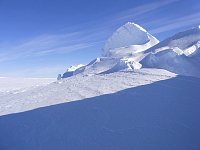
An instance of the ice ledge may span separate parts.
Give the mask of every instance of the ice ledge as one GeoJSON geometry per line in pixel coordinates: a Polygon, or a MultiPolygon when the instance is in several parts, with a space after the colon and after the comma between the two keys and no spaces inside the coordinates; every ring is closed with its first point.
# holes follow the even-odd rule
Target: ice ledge
{"type": "Polygon", "coordinates": [[[148,32],[146,30],[139,25],[133,22],[128,22],[124,25],[125,27],[129,26],[127,27],[134,26],[139,29],[143,31],[144,32],[148,32]]]}

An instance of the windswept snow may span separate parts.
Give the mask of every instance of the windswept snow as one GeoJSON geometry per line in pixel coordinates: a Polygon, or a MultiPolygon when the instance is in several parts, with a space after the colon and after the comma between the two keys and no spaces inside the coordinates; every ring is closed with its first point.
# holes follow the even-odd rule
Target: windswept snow
{"type": "Polygon", "coordinates": [[[188,49],[187,48],[191,47],[193,45],[197,44],[200,40],[200,31],[199,27],[195,27],[195,28],[190,29],[176,34],[173,36],[163,41],[146,51],[146,53],[149,52],[156,52],[157,49],[168,46],[169,48],[170,49],[178,47],[180,49],[184,51],[188,49]]]}
{"type": "Polygon", "coordinates": [[[84,65],[82,64],[78,64],[80,65],[74,66],[73,65],[66,69],[68,70],[63,74],[62,78],[65,78],[70,77],[76,74],[73,73],[78,69],[84,67],[84,65]]]}
{"type": "Polygon", "coordinates": [[[155,69],[143,69],[133,72],[118,72],[107,74],[91,75],[93,76],[83,75],[78,75],[64,79],[60,81],[55,82],[46,86],[43,86],[36,88],[23,92],[15,93],[17,94],[10,93],[0,96],[1,101],[0,102],[0,115],[2,115],[19,112],[25,111],[41,107],[62,103],[78,100],[81,100],[85,98],[94,97],[105,94],[115,93],[116,92],[125,89],[153,83],[157,81],[164,80],[175,77],[176,75],[167,71],[163,70],[155,69]]]}
{"type": "Polygon", "coordinates": [[[103,49],[103,57],[97,58],[91,62],[87,65],[79,68],[73,68],[73,71],[68,71],[63,75],[63,79],[64,78],[79,74],[89,75],[93,74],[108,73],[122,71],[128,71],[143,68],[156,68],[165,69],[169,71],[177,74],[193,76],[200,77],[200,39],[200,31],[199,26],[183,32],[181,32],[159,43],[159,41],[145,30],[137,24],[128,22],[117,30],[108,40],[105,45],[103,49]]]}
{"type": "MultiPolygon", "coordinates": [[[[113,89],[125,89],[115,93],[98,96],[74,102],[45,107],[21,113],[0,116],[0,149],[3,150],[199,150],[200,146],[199,142],[200,136],[200,108],[200,96],[199,92],[200,86],[200,79],[186,76],[177,76],[171,79],[166,71],[148,69],[144,72],[136,73],[117,73],[106,76],[96,76],[76,79],[79,77],[74,76],[73,79],[69,78],[60,86],[56,86],[62,91],[56,95],[56,91],[47,91],[49,96],[49,100],[57,95],[62,98],[59,94],[65,94],[68,98],[73,95],[95,93],[98,91],[113,91],[113,89]],[[74,81],[70,88],[65,87],[70,84],[69,80],[74,81]],[[149,83],[153,80],[161,80],[150,84],[143,83],[149,83]],[[157,72],[163,72],[162,75],[157,72]],[[91,86],[96,89],[90,89],[91,86]],[[95,86],[91,85],[95,82],[95,86]],[[80,92],[80,85],[82,87],[80,92]],[[135,85],[141,85],[136,87],[135,85]],[[65,88],[65,91],[61,89],[65,88]]],[[[45,89],[41,90],[39,94],[43,93],[45,89]]],[[[25,106],[27,101],[23,100],[25,106]]],[[[47,101],[44,98],[43,102],[47,101]]],[[[16,106],[20,103],[15,103],[16,106]]],[[[37,98],[43,98],[42,96],[37,98]]]]}
{"type": "Polygon", "coordinates": [[[140,69],[142,65],[134,61],[136,60],[132,58],[126,58],[118,59],[120,58],[103,57],[99,57],[101,58],[97,58],[92,61],[87,65],[78,69],[73,73],[76,74],[82,74],[86,75],[99,74],[115,72],[122,71],[130,71],[136,69],[140,69]]]}
{"type": "Polygon", "coordinates": [[[139,62],[144,56],[143,52],[147,49],[153,46],[159,42],[158,40],[137,24],[128,22],[117,30],[108,40],[105,44],[104,48],[103,49],[103,54],[102,54],[104,57],[97,58],[90,62],[88,65],[79,67],[71,67],[63,74],[63,78],[65,78],[70,77],[74,75],[81,74],[87,75],[104,73],[122,71],[128,71],[136,69],[140,69],[142,66],[139,62]]]}
{"type": "Polygon", "coordinates": [[[93,60],[87,65],[84,67],[78,69],[73,73],[76,74],[83,74],[85,75],[98,74],[102,73],[114,67],[118,63],[119,59],[115,58],[99,57],[101,58],[97,58],[93,60]]]}
{"type": "Polygon", "coordinates": [[[75,70],[84,66],[83,64],[78,64],[80,65],[74,66],[73,65],[66,69],[68,70],[65,72],[70,72],[75,71],[75,70]]]}
{"type": "Polygon", "coordinates": [[[178,74],[193,76],[200,77],[200,31],[199,27],[197,27],[177,34],[163,41],[151,48],[146,51],[145,50],[146,56],[145,58],[141,60],[141,64],[145,67],[160,68],[165,69],[178,74]]]}
{"type": "Polygon", "coordinates": [[[158,43],[159,41],[154,37],[150,34],[144,29],[138,25],[137,24],[129,22],[122,26],[115,32],[113,34],[108,40],[105,45],[103,49],[103,54],[101,55],[108,57],[116,57],[120,58],[125,57],[129,57],[133,55],[137,52],[142,52],[158,43]]]}

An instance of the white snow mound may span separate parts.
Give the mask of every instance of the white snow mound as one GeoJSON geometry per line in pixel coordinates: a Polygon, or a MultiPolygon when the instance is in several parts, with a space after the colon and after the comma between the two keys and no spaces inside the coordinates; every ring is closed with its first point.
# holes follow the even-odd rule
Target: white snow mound
{"type": "Polygon", "coordinates": [[[111,37],[107,40],[103,49],[103,54],[101,54],[105,57],[115,57],[120,58],[125,57],[129,57],[135,54],[136,53],[144,51],[149,48],[153,46],[159,42],[159,41],[144,29],[138,25],[134,23],[128,22],[115,31],[111,37]]]}
{"type": "Polygon", "coordinates": [[[200,30],[199,26],[183,32],[181,32],[163,41],[151,48],[146,51],[145,50],[146,56],[141,62],[143,66],[144,67],[161,68],[178,74],[185,75],[200,77],[200,30]]]}
{"type": "Polygon", "coordinates": [[[68,67],[65,73],[63,74],[62,78],[65,78],[73,76],[75,71],[76,70],[80,68],[86,66],[82,64],[80,64],[76,66],[71,65],[69,68],[68,67]]]}
{"type": "Polygon", "coordinates": [[[74,75],[79,74],[87,75],[102,74],[117,72],[122,71],[129,71],[137,69],[139,69],[143,66],[140,63],[136,62],[134,58],[121,58],[123,59],[118,58],[104,57],[99,57],[101,58],[97,58],[89,63],[89,64],[74,71],[74,75]]]}
{"type": "Polygon", "coordinates": [[[69,72],[74,71],[79,68],[85,66],[82,64],[80,64],[76,66],[71,65],[69,68],[68,67],[66,72],[69,72]]]}
{"type": "Polygon", "coordinates": [[[84,66],[83,65],[75,67],[73,66],[68,69],[66,73],[63,74],[63,78],[71,77],[71,76],[79,74],[88,75],[92,75],[110,73],[121,71],[128,71],[142,68],[154,68],[165,69],[169,71],[173,72],[177,74],[193,76],[200,77],[200,39],[200,30],[199,26],[183,32],[181,32],[159,43],[159,41],[144,29],[138,25],[134,23],[129,22],[118,29],[113,34],[107,41],[103,50],[103,57],[97,58],[89,63],[88,65],[84,66]]]}

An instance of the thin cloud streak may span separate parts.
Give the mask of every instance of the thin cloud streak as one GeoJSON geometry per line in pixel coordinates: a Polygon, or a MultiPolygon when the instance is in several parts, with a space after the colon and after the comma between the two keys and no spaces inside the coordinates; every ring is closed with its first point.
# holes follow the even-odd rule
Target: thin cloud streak
{"type": "Polygon", "coordinates": [[[115,21],[124,20],[126,20],[130,18],[135,18],[140,16],[144,14],[158,9],[167,5],[180,1],[181,0],[163,0],[165,1],[161,0],[163,1],[152,2],[154,3],[149,3],[135,7],[126,11],[119,13],[116,17],[115,21]]]}
{"type": "MultiPolygon", "coordinates": [[[[103,36],[102,33],[104,32],[108,32],[107,30],[113,27],[122,23],[123,24],[126,22],[133,20],[146,22],[146,20],[144,19],[148,18],[148,14],[147,16],[144,14],[151,12],[159,10],[159,9],[171,4],[181,1],[182,0],[160,0],[162,1],[151,2],[141,5],[137,6],[127,10],[123,11],[120,12],[115,15],[112,15],[112,16],[108,14],[105,18],[97,20],[98,21],[93,20],[89,22],[83,23],[81,24],[86,27],[84,28],[86,29],[82,29],[88,32],[92,32],[92,31],[92,29],[89,29],[88,31],[88,26],[90,26],[92,24],[99,24],[100,26],[97,25],[96,29],[94,30],[93,31],[94,32],[97,34],[98,33],[102,36],[103,36]]],[[[65,32],[65,29],[61,29],[61,31],[65,32]]],[[[76,25],[73,26],[76,27],[76,25]]]]}
{"type": "Polygon", "coordinates": [[[165,21],[160,27],[150,30],[150,31],[152,34],[156,34],[165,32],[176,29],[183,27],[184,27],[195,24],[200,24],[200,12],[190,15],[185,16],[177,19],[177,18],[170,20],[165,21]]]}
{"type": "Polygon", "coordinates": [[[75,33],[70,33],[58,35],[45,35],[37,37],[25,42],[13,45],[12,47],[5,47],[0,49],[6,50],[6,52],[0,54],[0,62],[1,62],[18,59],[20,58],[35,57],[48,55],[53,54],[64,54],[83,49],[87,48],[92,47],[97,44],[103,42],[101,41],[93,41],[92,42],[91,37],[95,36],[95,34],[86,36],[82,35],[84,33],[78,32],[73,32],[75,33]]]}

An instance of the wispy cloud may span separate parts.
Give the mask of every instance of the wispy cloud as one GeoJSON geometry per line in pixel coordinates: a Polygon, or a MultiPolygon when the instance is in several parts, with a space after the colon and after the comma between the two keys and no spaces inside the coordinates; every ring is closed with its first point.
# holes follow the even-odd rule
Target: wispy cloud
{"type": "Polygon", "coordinates": [[[122,20],[126,20],[130,18],[132,19],[135,18],[142,16],[142,15],[147,13],[158,9],[170,4],[180,1],[181,0],[161,0],[159,1],[153,2],[144,4],[130,9],[122,12],[118,14],[117,13],[116,20],[117,21],[122,20]]]}
{"type": "Polygon", "coordinates": [[[162,0],[158,1],[150,2],[137,6],[134,6],[133,8],[126,10],[123,11],[111,16],[108,15],[103,22],[101,19],[100,21],[101,26],[105,26],[107,28],[100,29],[103,30],[110,29],[112,32],[108,35],[111,35],[114,30],[121,25],[127,22],[134,21],[132,22],[138,23],[143,26],[146,27],[150,27],[148,28],[152,30],[152,29],[155,25],[155,23],[158,28],[160,24],[164,23],[173,17],[174,16],[170,16],[163,14],[163,17],[161,12],[167,7],[176,3],[180,3],[182,1],[180,0],[162,0]],[[160,13],[159,15],[156,14],[160,13]],[[154,26],[151,25],[154,24],[154,26]],[[161,16],[160,18],[158,17],[161,16]]]}
{"type": "Polygon", "coordinates": [[[163,22],[160,25],[160,27],[153,29],[150,31],[152,34],[156,34],[161,33],[172,30],[177,29],[183,27],[190,26],[188,25],[200,24],[200,12],[198,12],[196,13],[184,16],[179,18],[175,18],[170,20],[166,20],[160,21],[162,20],[155,21],[158,22],[163,22]]]}
{"type": "Polygon", "coordinates": [[[98,43],[103,42],[96,39],[92,39],[92,37],[97,35],[94,33],[95,34],[86,35],[81,32],[74,32],[72,33],[58,34],[44,35],[33,38],[29,40],[27,40],[11,46],[7,46],[1,47],[2,53],[1,51],[0,58],[0,62],[17,59],[21,58],[30,57],[42,56],[52,54],[58,54],[69,53],[74,51],[91,47],[98,43]]]}

